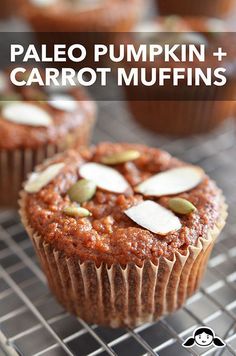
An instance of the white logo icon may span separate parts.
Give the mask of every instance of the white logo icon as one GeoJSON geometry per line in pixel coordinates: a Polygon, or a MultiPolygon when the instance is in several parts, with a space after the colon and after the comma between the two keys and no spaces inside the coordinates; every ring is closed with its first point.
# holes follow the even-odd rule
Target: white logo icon
{"type": "Polygon", "coordinates": [[[197,346],[202,348],[206,348],[212,345],[216,346],[217,348],[221,348],[225,346],[224,342],[221,338],[216,336],[214,330],[208,327],[200,327],[196,329],[195,330],[193,336],[188,338],[182,345],[186,348],[193,347],[191,346],[197,345],[197,346]]]}

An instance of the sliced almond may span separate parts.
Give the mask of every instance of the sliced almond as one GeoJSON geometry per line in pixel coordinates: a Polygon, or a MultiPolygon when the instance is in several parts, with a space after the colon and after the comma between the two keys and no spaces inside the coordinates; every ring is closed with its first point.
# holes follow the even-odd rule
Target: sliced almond
{"type": "Polygon", "coordinates": [[[118,171],[114,169],[101,164],[95,163],[88,163],[83,165],[80,169],[80,175],[84,178],[93,181],[98,187],[107,191],[113,192],[116,193],[123,193],[129,188],[129,184],[128,183],[125,179],[118,171]]]}
{"type": "Polygon", "coordinates": [[[166,235],[171,232],[179,230],[181,227],[181,223],[178,217],[173,214],[170,210],[168,210],[157,203],[149,200],[147,200],[125,211],[125,214],[132,220],[139,225],[148,230],[156,234],[162,235],[166,235]]]}
{"type": "Polygon", "coordinates": [[[55,178],[59,173],[64,166],[64,163],[58,163],[52,165],[48,167],[43,171],[41,172],[33,173],[26,184],[24,188],[25,191],[29,193],[36,193],[38,192],[55,178]]]}
{"type": "Polygon", "coordinates": [[[156,174],[137,186],[135,189],[138,192],[146,196],[158,196],[173,195],[188,191],[196,187],[202,180],[204,176],[204,173],[202,169],[198,167],[188,166],[176,168],[160,173],[156,174]]]}
{"type": "Polygon", "coordinates": [[[50,6],[56,4],[58,0],[30,0],[33,5],[40,7],[50,6]]]}
{"type": "Polygon", "coordinates": [[[195,45],[202,44],[207,45],[208,43],[207,39],[202,35],[198,33],[188,32],[182,32],[178,34],[176,34],[174,33],[172,38],[168,39],[168,43],[173,44],[177,43],[184,44],[197,44],[195,45]]]}
{"type": "Polygon", "coordinates": [[[131,31],[136,32],[140,32],[140,36],[142,36],[144,32],[145,33],[162,32],[163,30],[162,26],[158,23],[154,21],[149,21],[138,25],[131,31]]]}
{"type": "Polygon", "coordinates": [[[133,32],[135,32],[135,36],[139,42],[141,41],[147,43],[155,43],[157,40],[159,44],[159,41],[160,37],[164,37],[160,34],[162,31],[162,26],[156,22],[146,22],[141,24],[140,24],[133,29],[133,32]]]}
{"type": "Polygon", "coordinates": [[[215,18],[210,18],[206,20],[206,23],[208,32],[219,32],[217,33],[226,32],[227,30],[225,24],[225,22],[219,19],[215,18]]]}
{"type": "Polygon", "coordinates": [[[71,96],[69,95],[57,94],[51,96],[49,102],[48,100],[49,105],[58,110],[69,112],[74,112],[78,107],[78,102],[74,100],[75,99],[71,96]]]}
{"type": "Polygon", "coordinates": [[[13,103],[8,103],[3,106],[2,111],[2,117],[6,120],[18,124],[41,127],[40,126],[46,127],[52,124],[52,119],[51,117],[46,111],[39,107],[35,105],[23,102],[11,102],[13,103]]]}

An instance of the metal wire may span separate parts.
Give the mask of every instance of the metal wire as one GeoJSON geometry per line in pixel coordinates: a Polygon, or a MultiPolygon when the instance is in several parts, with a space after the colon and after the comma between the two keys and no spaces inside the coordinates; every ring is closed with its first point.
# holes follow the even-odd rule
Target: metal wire
{"type": "Polygon", "coordinates": [[[0,211],[0,261],[1,265],[0,274],[0,319],[2,333],[5,337],[0,337],[0,342],[8,354],[12,349],[25,356],[84,355],[120,355],[124,356],[149,355],[173,355],[177,356],[188,355],[236,355],[236,264],[235,260],[236,252],[235,236],[236,228],[235,220],[236,216],[236,168],[234,164],[236,152],[236,144],[234,126],[231,122],[220,130],[202,138],[180,139],[170,140],[145,131],[135,124],[130,118],[125,107],[122,103],[111,102],[109,103],[100,103],[100,117],[95,132],[94,139],[95,143],[102,140],[138,142],[154,146],[161,146],[173,154],[192,163],[202,165],[224,190],[230,207],[230,213],[228,223],[213,252],[203,284],[198,293],[189,300],[184,308],[158,322],[143,325],[135,329],[112,330],[93,325],[89,325],[82,320],[69,315],[56,302],[47,289],[45,278],[39,266],[31,245],[15,212],[11,211],[0,211]],[[187,350],[182,347],[183,342],[193,331],[199,325],[211,326],[219,336],[224,339],[226,346],[223,350],[219,351],[212,347],[206,351],[200,350],[195,347],[187,350]]]}

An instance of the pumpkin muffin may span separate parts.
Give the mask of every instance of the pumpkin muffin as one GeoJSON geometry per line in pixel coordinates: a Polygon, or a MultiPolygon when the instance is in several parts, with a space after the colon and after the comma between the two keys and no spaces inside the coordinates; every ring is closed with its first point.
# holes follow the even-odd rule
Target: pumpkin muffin
{"type": "Polygon", "coordinates": [[[0,206],[6,206],[11,207],[17,204],[18,195],[21,185],[27,174],[33,170],[35,166],[47,158],[70,147],[88,144],[95,119],[96,113],[95,105],[86,94],[83,89],[79,87],[63,92],[57,92],[51,87],[47,91],[35,85],[28,87],[16,87],[11,84],[7,73],[0,72],[0,139],[0,187],[1,191],[0,200],[0,206]]]}
{"type": "MultiPolygon", "coordinates": [[[[22,14],[35,32],[40,43],[46,43],[49,51],[54,43],[64,43],[66,44],[77,43],[79,32],[80,43],[86,47],[87,53],[86,59],[82,63],[71,63],[71,66],[76,66],[76,68],[83,66],[98,66],[94,61],[92,47],[97,43],[114,43],[121,32],[127,32],[135,26],[141,16],[143,0],[80,0],[76,1],[66,0],[20,0],[22,3],[20,8],[22,14]]],[[[60,67],[60,62],[56,64],[60,67]]]]}
{"type": "MultiPolygon", "coordinates": [[[[153,67],[168,68],[174,69],[176,67],[183,69],[194,70],[197,66],[206,74],[209,67],[213,69],[220,67],[227,67],[227,85],[221,87],[204,85],[200,78],[199,86],[191,87],[187,85],[187,76],[185,71],[184,80],[180,80],[176,88],[167,81],[164,86],[153,85],[150,89],[140,84],[137,86],[134,85],[124,86],[127,102],[134,119],[144,127],[161,134],[177,136],[185,136],[206,133],[216,128],[233,116],[233,101],[229,101],[229,97],[233,97],[232,93],[236,93],[235,73],[236,63],[236,52],[232,45],[234,38],[234,34],[227,33],[224,25],[222,21],[216,19],[187,17],[183,18],[175,16],[170,17],[161,17],[152,22],[137,27],[137,32],[133,36],[133,43],[146,41],[147,44],[158,43],[162,43],[171,45],[178,44],[194,44],[197,46],[201,44],[206,44],[206,60],[202,62],[196,60],[183,62],[175,62],[173,59],[165,63],[164,58],[160,57],[153,63],[148,61],[146,63],[140,62],[136,63],[132,62],[125,64],[128,70],[133,67],[145,67],[149,76],[153,67]],[[212,54],[219,47],[223,47],[228,55],[220,62],[212,54]]],[[[212,76],[212,84],[216,78],[212,76]]],[[[193,73],[193,81],[195,76],[193,73]]]]}
{"type": "Polygon", "coordinates": [[[6,20],[14,14],[15,10],[15,0],[2,0],[1,3],[0,17],[0,21],[5,20],[6,20]]]}
{"type": "Polygon", "coordinates": [[[156,0],[160,15],[170,15],[193,16],[205,16],[210,17],[223,18],[227,16],[235,7],[235,0],[203,0],[195,1],[183,0],[179,1],[173,0],[156,0]]]}
{"type": "Polygon", "coordinates": [[[28,20],[35,30],[36,31],[51,32],[117,32],[130,30],[137,21],[141,12],[140,5],[143,0],[132,0],[128,1],[124,0],[81,0],[77,1],[63,0],[23,0],[22,10],[28,20]]]}
{"type": "Polygon", "coordinates": [[[200,167],[190,165],[170,156],[167,152],[141,145],[102,143],[90,149],[71,150],[56,156],[37,168],[35,173],[28,179],[21,194],[20,211],[23,223],[34,245],[52,291],[65,309],[89,322],[113,327],[134,326],[157,319],[180,308],[199,286],[210,254],[216,239],[225,223],[227,213],[223,195],[216,185],[204,172],[200,167]]]}

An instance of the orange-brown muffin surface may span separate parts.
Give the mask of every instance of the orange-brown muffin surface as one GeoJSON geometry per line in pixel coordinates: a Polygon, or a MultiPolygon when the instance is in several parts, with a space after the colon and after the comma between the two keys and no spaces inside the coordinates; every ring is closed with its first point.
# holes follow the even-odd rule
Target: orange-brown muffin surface
{"type": "MultiPolygon", "coordinates": [[[[105,263],[109,265],[116,263],[124,265],[130,262],[140,265],[146,260],[150,260],[155,264],[160,256],[171,258],[176,251],[183,253],[187,250],[189,245],[195,245],[200,237],[207,238],[209,231],[214,228],[221,216],[223,201],[222,193],[203,171],[199,183],[191,189],[175,194],[156,196],[146,195],[140,183],[147,182],[149,178],[161,172],[168,172],[185,167],[189,169],[200,169],[186,164],[172,157],[164,151],[139,145],[102,143],[94,148],[77,151],[72,150],[58,156],[39,167],[39,171],[44,171],[48,167],[63,161],[62,166],[55,177],[39,190],[34,192],[29,190],[23,193],[24,206],[27,223],[34,232],[39,235],[56,250],[65,253],[66,257],[75,256],[81,261],[93,261],[98,265],[105,263]],[[120,173],[123,178],[128,185],[124,192],[120,193],[110,191],[97,187],[95,193],[90,200],[81,203],[79,209],[89,212],[88,216],[80,217],[68,214],[67,206],[77,208],[77,203],[71,201],[71,189],[77,181],[83,178],[86,165],[92,162],[108,167],[120,173]],[[172,212],[169,220],[178,219],[178,227],[172,231],[167,230],[164,234],[154,233],[133,220],[128,213],[131,207],[138,206],[145,201],[154,202],[165,208],[165,212],[170,211],[169,202],[172,197],[181,198],[190,203],[195,208],[187,214],[172,212]],[[122,163],[114,164],[111,159],[113,154],[117,159],[117,152],[128,152],[138,152],[135,159],[122,163]]],[[[105,182],[112,187],[116,177],[110,181],[104,176],[101,185],[105,182]]],[[[94,182],[101,173],[95,164],[94,182]]],[[[156,215],[156,220],[162,216],[156,215]]],[[[177,184],[182,184],[180,180],[177,184]]]]}

